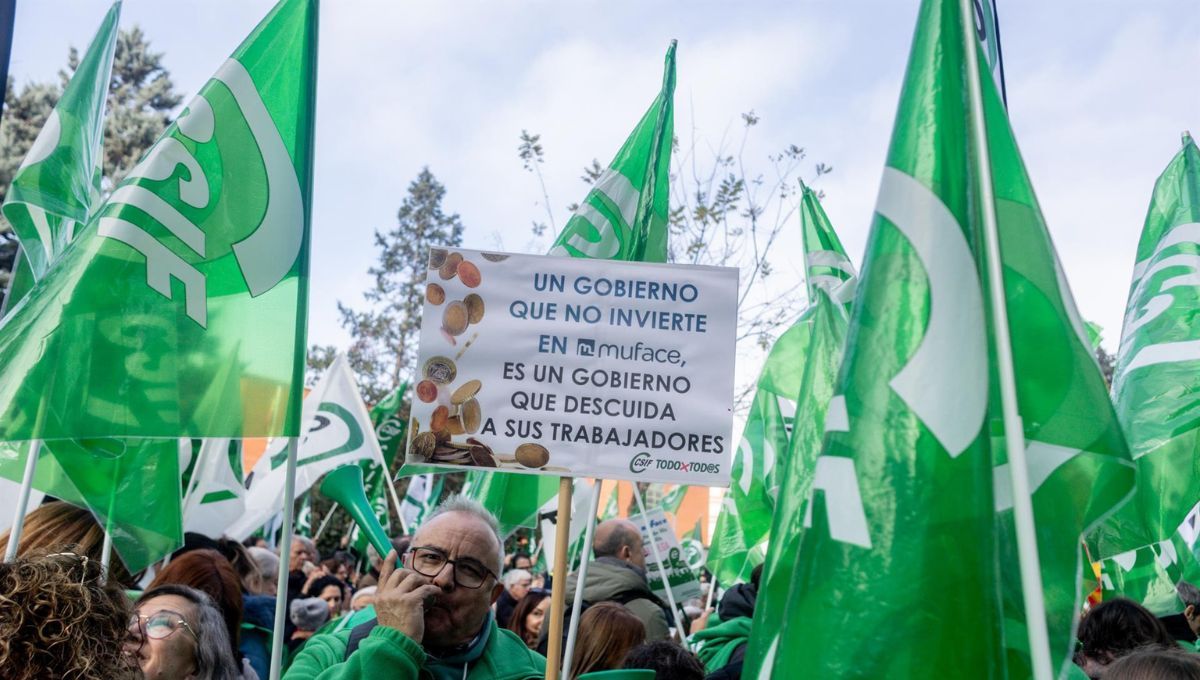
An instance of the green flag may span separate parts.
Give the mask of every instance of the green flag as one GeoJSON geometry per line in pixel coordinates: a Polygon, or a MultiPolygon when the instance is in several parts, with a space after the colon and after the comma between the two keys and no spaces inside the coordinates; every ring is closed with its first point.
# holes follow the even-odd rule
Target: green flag
{"type": "MultiPolygon", "coordinates": [[[[765,362],[731,470],[732,484],[723,501],[707,559],[707,566],[718,580],[727,584],[748,579],[753,568],[763,562],[784,467],[782,459],[787,453],[805,360],[811,340],[815,309],[811,306],[775,343],[765,362]]],[[[856,285],[855,271],[813,190],[804,186],[800,217],[805,254],[807,286],[810,300],[816,300],[821,290],[839,303],[850,304],[856,285]]]]}
{"type": "Polygon", "coordinates": [[[58,101],[15,175],[4,201],[2,211],[21,243],[24,256],[34,279],[41,280],[72,239],[75,231],[87,223],[97,199],[99,179],[102,171],[105,106],[109,88],[121,6],[119,0],[110,8],[58,101]]]}
{"type": "Polygon", "coordinates": [[[50,272],[0,324],[0,440],[93,438],[297,436],[305,356],[309,214],[316,55],[316,7],[312,0],[286,0],[277,5],[209,81],[81,231],[50,272]],[[242,393],[251,396],[232,408],[217,400],[200,409],[210,382],[228,364],[234,364],[242,393]]]}
{"type": "Polygon", "coordinates": [[[1184,135],[1183,148],[1176,154],[1156,182],[1140,240],[1114,374],[1113,395],[1119,417],[1138,468],[1137,500],[1126,509],[1141,514],[1152,541],[1166,539],[1175,531],[1200,496],[1200,466],[1196,465],[1200,438],[1200,327],[1195,321],[1200,302],[1200,281],[1195,277],[1200,268],[1200,151],[1189,135],[1184,135]]]}
{"type": "Polygon", "coordinates": [[[997,332],[987,305],[984,193],[993,191],[1004,291],[996,291],[1007,308],[1017,407],[1023,426],[1053,668],[1058,675],[1069,670],[1076,616],[1080,610],[1081,536],[1128,498],[1134,475],[1121,433],[1021,161],[996,86],[978,54],[967,1],[925,0],[922,5],[836,389],[825,420],[827,433],[812,482],[811,529],[802,533],[783,632],[768,650],[764,665],[795,677],[959,677],[967,668],[974,677],[1029,677],[1030,654],[1013,531],[1013,503],[1000,406],[997,332]],[[888,646],[861,634],[862,621],[887,621],[888,646]],[[985,124],[986,149],[977,144],[972,130],[985,124]],[[971,110],[977,87],[982,87],[983,112],[971,110]],[[979,166],[984,153],[990,154],[991,168],[979,166]]]}
{"type": "MultiPolygon", "coordinates": [[[[633,132],[558,236],[549,254],[576,257],[652,262],[667,262],[670,151],[673,137],[673,98],[675,82],[675,44],[673,40],[666,54],[662,89],[633,132]]],[[[496,513],[507,532],[518,527],[536,527],[539,508],[557,493],[557,480],[551,477],[477,471],[468,472],[464,492],[496,513]]]]}
{"type": "MultiPolygon", "coordinates": [[[[364,472],[364,487],[367,498],[381,526],[391,534],[391,528],[387,485],[391,467],[406,439],[407,423],[399,416],[409,383],[405,382],[370,408],[370,418],[386,465],[367,460],[360,463],[364,472]]],[[[359,555],[365,555],[368,544],[367,537],[355,523],[350,532],[350,542],[359,555]]]]}
{"type": "MultiPolygon", "coordinates": [[[[114,534],[114,547],[132,570],[148,550],[118,519],[131,516],[173,535],[165,544],[179,541],[178,437],[296,436],[304,366],[308,225],[315,74],[316,8],[311,0],[286,0],[275,7],[210,80],[103,205],[94,211],[47,273],[0,323],[0,441],[41,440],[90,507],[114,534]],[[138,493],[128,493],[131,470],[141,470],[151,458],[171,483],[133,484],[138,493]],[[144,452],[161,447],[161,461],[144,452]],[[232,391],[238,398],[217,398],[232,391]]],[[[0,476],[20,480],[21,467],[0,459],[0,476]]]]}
{"type": "Polygon", "coordinates": [[[673,99],[675,84],[675,43],[673,40],[666,55],[662,89],[607,169],[594,183],[593,187],[556,239],[549,254],[625,261],[666,262],[668,253],[668,215],[670,158],[673,136],[673,99]]]}
{"type": "Polygon", "coordinates": [[[824,434],[827,408],[834,394],[834,385],[841,362],[847,324],[845,308],[830,299],[823,291],[818,291],[811,309],[804,314],[809,320],[811,337],[801,362],[796,365],[802,376],[795,413],[795,422],[786,455],[782,457],[783,470],[780,490],[773,514],[770,533],[771,539],[759,585],[759,591],[743,676],[749,678],[759,677],[759,668],[776,638],[788,620],[787,605],[799,543],[805,520],[804,512],[824,434]]]}

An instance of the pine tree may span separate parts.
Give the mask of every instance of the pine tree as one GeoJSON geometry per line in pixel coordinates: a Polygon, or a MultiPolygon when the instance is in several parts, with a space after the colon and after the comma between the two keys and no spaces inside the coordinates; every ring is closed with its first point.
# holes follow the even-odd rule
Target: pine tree
{"type": "MultiPolygon", "coordinates": [[[[408,194],[400,207],[396,226],[385,232],[375,231],[375,243],[379,250],[377,264],[368,270],[375,280],[373,286],[363,294],[368,306],[362,312],[339,302],[338,306],[343,325],[354,339],[348,354],[366,403],[375,403],[398,385],[415,364],[418,349],[421,313],[427,272],[428,249],[432,246],[462,246],[463,226],[457,214],[446,214],[441,205],[447,189],[425,167],[408,187],[408,194]]],[[[310,351],[310,357],[319,356],[323,349],[314,347],[310,351]]]]}
{"type": "MultiPolygon", "coordinates": [[[[176,93],[168,71],[162,62],[163,53],[151,51],[149,42],[140,28],[121,31],[116,44],[105,126],[103,191],[110,191],[131,169],[169,123],[172,111],[182,102],[182,96],[176,93]]],[[[18,92],[12,79],[8,80],[3,114],[0,120],[0,202],[2,202],[14,175],[79,62],[78,50],[72,47],[68,53],[67,70],[59,71],[59,83],[27,83],[18,92]]],[[[0,217],[0,299],[7,286],[17,250],[17,242],[8,224],[0,217]]]]}

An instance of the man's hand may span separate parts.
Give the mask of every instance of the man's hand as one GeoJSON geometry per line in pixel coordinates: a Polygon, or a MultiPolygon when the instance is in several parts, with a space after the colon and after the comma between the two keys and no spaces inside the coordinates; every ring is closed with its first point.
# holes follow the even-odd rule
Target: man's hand
{"type": "Polygon", "coordinates": [[[419,644],[423,642],[425,609],[441,593],[441,589],[432,583],[429,578],[403,567],[396,568],[398,556],[394,550],[389,553],[382,566],[376,595],[375,608],[379,624],[398,630],[419,644]]]}

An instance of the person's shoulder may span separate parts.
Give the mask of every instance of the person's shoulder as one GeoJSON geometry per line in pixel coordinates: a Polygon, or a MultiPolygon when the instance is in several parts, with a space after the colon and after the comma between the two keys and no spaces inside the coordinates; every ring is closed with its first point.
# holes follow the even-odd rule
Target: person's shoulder
{"type": "Polygon", "coordinates": [[[491,680],[522,680],[526,678],[540,678],[544,676],[546,664],[545,657],[530,649],[519,636],[507,629],[496,627],[492,632],[485,651],[487,670],[479,674],[472,672],[471,679],[484,678],[491,680]]]}
{"type": "Polygon", "coordinates": [[[285,680],[304,680],[317,677],[326,670],[342,662],[344,658],[350,634],[350,630],[343,630],[335,633],[322,633],[310,637],[296,654],[285,675],[285,680]]]}

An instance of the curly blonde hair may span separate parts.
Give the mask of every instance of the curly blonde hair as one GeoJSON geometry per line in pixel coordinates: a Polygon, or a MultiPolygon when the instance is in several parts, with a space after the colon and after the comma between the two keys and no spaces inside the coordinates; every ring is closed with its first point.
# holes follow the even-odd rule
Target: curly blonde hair
{"type": "Polygon", "coordinates": [[[4,677],[13,680],[55,679],[68,680],[104,680],[133,678],[133,667],[121,652],[131,614],[131,607],[124,593],[114,584],[105,585],[98,562],[72,553],[58,553],[23,557],[0,565],[0,668],[4,668],[4,677]]]}

